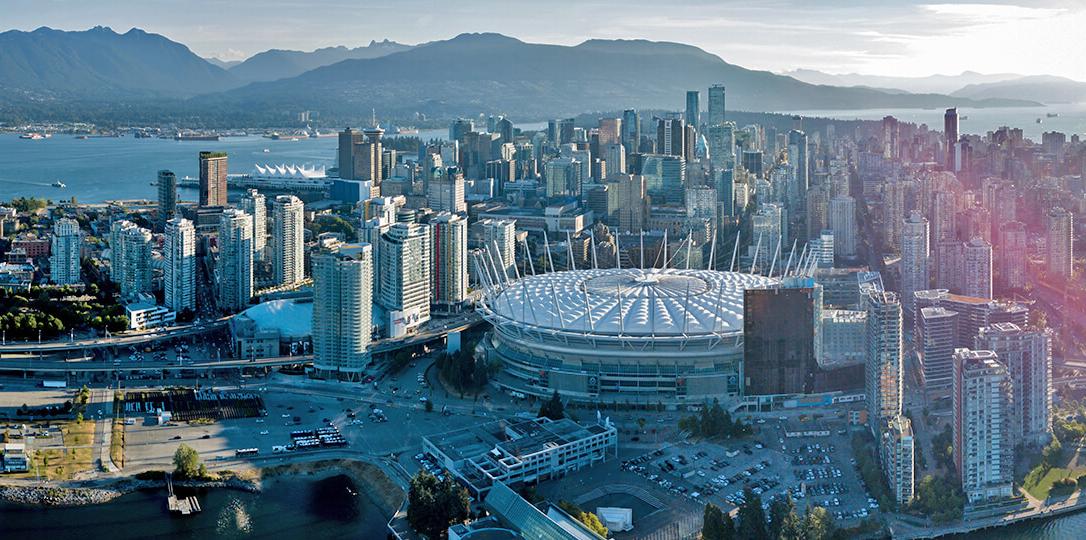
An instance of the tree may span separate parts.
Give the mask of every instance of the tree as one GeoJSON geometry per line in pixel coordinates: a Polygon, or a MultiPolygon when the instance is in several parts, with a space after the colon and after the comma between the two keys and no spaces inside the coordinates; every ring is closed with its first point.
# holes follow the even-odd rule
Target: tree
{"type": "Polygon", "coordinates": [[[425,471],[421,471],[410,480],[407,516],[408,521],[416,531],[433,539],[442,538],[450,525],[464,521],[469,516],[469,499],[467,491],[448,475],[444,480],[439,480],[433,475],[425,471]]]}
{"type": "Polygon", "coordinates": [[[574,503],[566,500],[559,500],[558,507],[562,510],[594,532],[604,538],[608,538],[609,530],[602,523],[596,514],[584,511],[574,503]]]}
{"type": "Polygon", "coordinates": [[[835,536],[836,532],[832,519],[828,512],[825,508],[818,506],[808,506],[803,521],[802,526],[803,536],[804,540],[829,540],[835,536]]]}
{"type": "Polygon", "coordinates": [[[767,537],[765,513],[762,507],[762,502],[760,496],[754,494],[749,488],[744,488],[744,503],[739,507],[738,518],[738,524],[736,538],[740,540],[760,540],[767,537]]]}
{"type": "Polygon", "coordinates": [[[539,412],[538,417],[546,417],[552,420],[559,420],[564,418],[564,406],[558,393],[555,389],[550,399],[542,404],[539,412]]]}
{"type": "Polygon", "coordinates": [[[796,513],[795,505],[790,495],[786,493],[784,497],[777,498],[770,506],[770,512],[771,522],[769,526],[769,533],[771,538],[775,538],[783,540],[799,540],[802,538],[801,533],[799,519],[796,513]]]}
{"type": "Polygon", "coordinates": [[[173,460],[175,467],[175,474],[181,478],[197,478],[201,476],[201,470],[206,474],[206,469],[201,461],[197,451],[185,444],[180,444],[175,452],[173,460]]]}
{"type": "Polygon", "coordinates": [[[717,506],[711,503],[707,503],[704,510],[703,519],[702,540],[731,540],[735,538],[735,525],[729,514],[725,513],[717,506]]]}
{"type": "Polygon", "coordinates": [[[431,400],[427,399],[424,403],[424,407],[426,412],[432,412],[434,408],[433,402],[431,400]]]}

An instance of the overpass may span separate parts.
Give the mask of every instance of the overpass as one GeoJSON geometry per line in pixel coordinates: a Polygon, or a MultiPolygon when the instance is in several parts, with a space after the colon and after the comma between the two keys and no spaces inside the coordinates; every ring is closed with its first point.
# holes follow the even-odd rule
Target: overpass
{"type": "Polygon", "coordinates": [[[98,338],[73,340],[60,340],[41,342],[11,342],[0,345],[0,355],[20,353],[48,354],[53,353],[112,347],[122,347],[140,345],[159,340],[180,338],[215,331],[225,327],[231,317],[225,317],[213,321],[178,327],[162,328],[98,338]]]}
{"type": "MultiPolygon", "coordinates": [[[[111,362],[85,359],[75,360],[27,357],[19,358],[0,358],[0,371],[22,372],[24,376],[28,373],[67,373],[71,374],[153,372],[184,370],[202,372],[217,370],[231,370],[251,368],[277,368],[287,366],[312,364],[313,355],[307,354],[250,359],[246,358],[221,360],[191,361],[183,363],[146,361],[142,362],[122,361],[111,362]]],[[[374,343],[369,350],[371,354],[383,354],[421,345],[444,337],[451,332],[463,331],[480,323],[483,318],[474,312],[468,312],[451,318],[435,320],[421,332],[401,338],[382,340],[374,343]]],[[[164,335],[158,334],[154,339],[165,339],[164,335]]],[[[226,324],[222,319],[213,324],[226,324]]],[[[198,331],[209,331],[205,326],[198,331]]],[[[180,337],[175,333],[168,337],[180,337]]]]}

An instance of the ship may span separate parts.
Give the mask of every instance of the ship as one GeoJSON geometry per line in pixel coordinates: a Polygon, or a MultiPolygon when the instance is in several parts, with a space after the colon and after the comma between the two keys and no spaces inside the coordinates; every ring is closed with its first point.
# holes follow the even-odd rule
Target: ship
{"type": "Polygon", "coordinates": [[[178,133],[174,136],[174,140],[181,141],[220,141],[220,136],[216,134],[186,133],[178,133]]]}
{"type": "Polygon", "coordinates": [[[1049,118],[1054,118],[1059,117],[1059,113],[1055,112],[1050,112],[1045,115],[1049,118]]]}

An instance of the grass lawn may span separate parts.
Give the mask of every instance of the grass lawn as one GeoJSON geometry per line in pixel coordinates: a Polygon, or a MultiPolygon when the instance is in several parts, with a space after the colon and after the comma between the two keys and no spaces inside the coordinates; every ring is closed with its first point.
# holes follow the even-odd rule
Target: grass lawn
{"type": "Polygon", "coordinates": [[[1073,468],[1053,468],[1047,471],[1044,475],[1040,475],[1041,469],[1037,468],[1030,472],[1023,481],[1022,487],[1034,497],[1043,501],[1048,497],[1054,482],[1061,479],[1069,477],[1073,479],[1077,479],[1079,475],[1086,474],[1086,467],[1075,467],[1073,468]]]}
{"type": "Polygon", "coordinates": [[[124,468],[125,446],[125,426],[122,419],[115,419],[112,426],[112,430],[110,450],[110,458],[117,467],[124,468]]]}
{"type": "Polygon", "coordinates": [[[39,474],[45,479],[54,480],[70,479],[79,473],[89,471],[94,468],[94,450],[91,446],[94,438],[95,422],[91,420],[86,420],[81,423],[71,422],[66,423],[61,426],[65,448],[51,448],[42,450],[28,451],[30,455],[30,468],[29,472],[11,476],[36,478],[39,474]]]}

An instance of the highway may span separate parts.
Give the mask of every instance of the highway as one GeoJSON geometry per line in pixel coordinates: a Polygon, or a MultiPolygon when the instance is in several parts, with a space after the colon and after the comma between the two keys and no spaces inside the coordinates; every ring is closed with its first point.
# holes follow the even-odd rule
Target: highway
{"type": "Polygon", "coordinates": [[[214,321],[178,327],[164,328],[116,335],[106,338],[105,337],[89,339],[52,341],[42,342],[11,342],[0,345],[0,354],[23,353],[51,353],[109,347],[120,347],[138,345],[158,340],[180,338],[218,330],[226,326],[230,318],[226,317],[214,321]]]}
{"type": "MultiPolygon", "coordinates": [[[[157,371],[167,369],[181,369],[199,371],[227,369],[268,367],[272,368],[298,364],[307,364],[313,361],[313,355],[293,355],[278,357],[212,360],[184,362],[183,366],[171,361],[165,362],[148,361],[138,362],[127,360],[116,363],[103,361],[85,360],[68,361],[64,359],[49,358],[39,359],[33,357],[15,358],[0,358],[0,370],[51,373],[76,372],[83,373],[125,371],[157,371]]],[[[445,319],[436,319],[421,332],[400,338],[381,340],[373,344],[370,349],[371,354],[381,354],[419,345],[444,337],[450,332],[463,331],[481,322],[482,318],[473,311],[445,319]]],[[[167,333],[153,335],[155,339],[175,338],[210,329],[206,325],[196,328],[189,328],[185,334],[167,333]]],[[[225,324],[224,320],[212,324],[225,324]]],[[[128,345],[130,341],[116,345],[128,345]]]]}

